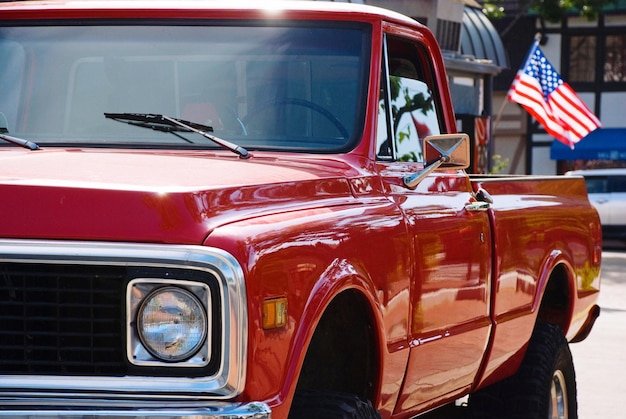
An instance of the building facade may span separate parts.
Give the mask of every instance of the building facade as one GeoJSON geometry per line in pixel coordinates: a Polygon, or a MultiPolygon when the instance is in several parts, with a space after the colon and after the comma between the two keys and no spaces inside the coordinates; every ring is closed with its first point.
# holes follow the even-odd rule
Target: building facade
{"type": "Polygon", "coordinates": [[[511,16],[500,21],[494,21],[509,55],[511,66],[499,74],[494,81],[494,152],[511,160],[506,172],[533,174],[559,174],[571,169],[601,167],[626,167],[626,1],[621,0],[604,10],[597,19],[591,21],[574,13],[567,16],[557,23],[549,23],[530,13],[520,17],[511,16]],[[572,149],[554,140],[517,104],[506,102],[506,93],[537,33],[542,37],[541,48],[551,63],[601,121],[603,127],[588,135],[572,149]]]}

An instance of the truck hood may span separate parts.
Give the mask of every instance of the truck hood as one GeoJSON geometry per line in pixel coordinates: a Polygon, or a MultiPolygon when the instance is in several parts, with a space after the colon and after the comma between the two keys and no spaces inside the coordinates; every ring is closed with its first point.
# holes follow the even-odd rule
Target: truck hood
{"type": "Polygon", "coordinates": [[[341,160],[321,158],[283,157],[279,160],[269,155],[243,160],[228,154],[177,151],[173,152],[65,149],[31,151],[17,150],[0,151],[0,238],[19,238],[91,240],[200,244],[217,225],[269,213],[322,205],[322,199],[327,205],[329,199],[353,200],[348,176],[357,176],[359,172],[341,160]]]}

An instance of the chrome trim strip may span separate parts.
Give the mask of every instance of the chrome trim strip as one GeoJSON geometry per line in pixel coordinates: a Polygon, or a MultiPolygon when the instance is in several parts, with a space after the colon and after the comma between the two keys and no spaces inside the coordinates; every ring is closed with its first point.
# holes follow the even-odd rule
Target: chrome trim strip
{"type": "Polygon", "coordinates": [[[146,394],[153,398],[172,397],[173,393],[193,393],[195,397],[205,396],[220,399],[231,398],[242,392],[245,381],[247,342],[247,309],[244,277],[241,267],[234,257],[221,249],[200,246],[95,242],[1,239],[0,244],[0,262],[78,264],[99,264],[123,266],[139,266],[188,269],[204,271],[216,276],[219,284],[223,308],[222,339],[222,356],[219,369],[214,376],[193,378],[179,377],[143,377],[137,376],[115,377],[100,376],[95,377],[59,376],[0,376],[0,389],[20,389],[21,396],[33,392],[50,394],[57,392],[66,396],[106,392],[108,396],[125,398],[140,393],[146,394]]]}
{"type": "Polygon", "coordinates": [[[49,400],[48,408],[42,410],[40,404],[42,400],[22,399],[6,399],[0,398],[0,403],[6,410],[0,410],[0,417],[46,419],[54,418],[65,419],[163,419],[167,418],[172,419],[270,419],[271,411],[268,405],[262,402],[253,402],[246,404],[215,403],[200,405],[185,405],[145,406],[141,405],[127,406],[115,408],[111,406],[109,401],[96,401],[76,408],[72,401],[67,399],[57,399],[49,400]],[[71,410],[63,409],[68,406],[72,406],[71,410]],[[13,406],[20,407],[12,410],[13,406]],[[33,406],[31,411],[28,406],[33,406]]]}
{"type": "MultiPolygon", "coordinates": [[[[213,297],[207,284],[193,281],[157,278],[145,278],[139,277],[128,282],[126,292],[126,332],[127,346],[126,351],[127,359],[131,364],[139,366],[167,367],[176,368],[205,367],[209,362],[210,357],[213,352],[211,335],[212,323],[211,307],[213,297]],[[168,363],[161,361],[150,354],[143,344],[132,324],[137,322],[136,314],[142,300],[159,285],[164,286],[172,286],[186,289],[198,298],[204,305],[207,324],[207,334],[201,346],[191,358],[184,361],[168,363]]],[[[216,273],[212,274],[217,277],[216,273]]]]}

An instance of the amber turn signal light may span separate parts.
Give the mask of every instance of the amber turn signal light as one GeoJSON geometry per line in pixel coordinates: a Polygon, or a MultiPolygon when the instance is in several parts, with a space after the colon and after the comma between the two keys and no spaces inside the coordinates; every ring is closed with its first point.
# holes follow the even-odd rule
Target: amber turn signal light
{"type": "Polygon", "coordinates": [[[287,319],[287,300],[284,296],[279,298],[274,298],[263,301],[262,311],[263,319],[263,329],[269,329],[278,328],[286,325],[287,319]]]}

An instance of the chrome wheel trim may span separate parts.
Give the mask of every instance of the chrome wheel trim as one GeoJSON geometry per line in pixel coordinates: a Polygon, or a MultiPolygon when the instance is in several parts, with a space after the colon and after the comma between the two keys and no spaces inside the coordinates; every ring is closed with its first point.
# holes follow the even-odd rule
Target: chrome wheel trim
{"type": "Polygon", "coordinates": [[[551,383],[550,394],[550,406],[549,419],[568,419],[568,401],[567,386],[564,374],[560,369],[554,372],[551,383]]]}

